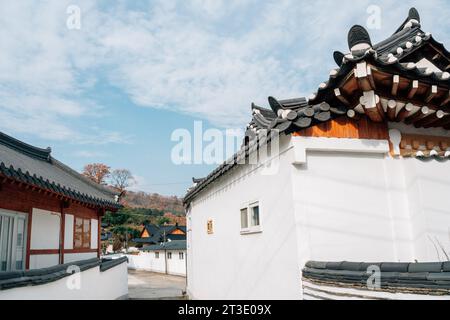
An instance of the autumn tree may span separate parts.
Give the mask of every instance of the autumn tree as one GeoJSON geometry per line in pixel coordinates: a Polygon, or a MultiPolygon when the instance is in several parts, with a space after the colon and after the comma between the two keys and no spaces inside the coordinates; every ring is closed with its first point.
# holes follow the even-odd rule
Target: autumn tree
{"type": "Polygon", "coordinates": [[[170,219],[166,217],[160,217],[159,219],[158,217],[157,224],[161,226],[162,225],[164,225],[170,223],[170,219]]]}
{"type": "Polygon", "coordinates": [[[83,171],[83,175],[87,177],[93,181],[99,184],[105,184],[105,180],[110,174],[110,167],[104,164],[100,163],[95,163],[91,164],[88,164],[84,167],[83,171]]]}
{"type": "Polygon", "coordinates": [[[134,183],[134,178],[129,170],[125,169],[116,169],[111,173],[110,178],[111,182],[112,186],[113,186],[122,193],[123,192],[134,183]]]}

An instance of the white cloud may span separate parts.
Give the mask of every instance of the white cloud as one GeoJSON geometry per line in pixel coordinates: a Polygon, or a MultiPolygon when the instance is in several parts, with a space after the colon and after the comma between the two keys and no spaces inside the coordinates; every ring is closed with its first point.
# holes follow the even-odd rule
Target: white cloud
{"type": "MultiPolygon", "coordinates": [[[[364,24],[367,18],[366,8],[371,4],[379,4],[382,9],[382,29],[369,31],[375,42],[389,36],[404,19],[409,8],[415,2],[365,1],[317,1],[313,2],[289,0],[260,2],[256,1],[195,0],[187,4],[181,1],[160,0],[141,4],[139,10],[128,7],[124,1],[105,6],[89,1],[78,1],[81,8],[82,30],[68,30],[65,26],[68,1],[33,2],[29,1],[3,2],[0,6],[0,116],[0,126],[11,131],[31,133],[50,139],[70,140],[77,143],[122,142],[130,139],[117,132],[87,126],[81,130],[72,123],[72,119],[86,119],[106,112],[92,97],[88,98],[84,95],[100,78],[105,79],[128,95],[135,104],[145,107],[161,108],[189,114],[206,119],[221,127],[242,127],[250,117],[250,105],[252,101],[266,105],[266,97],[270,94],[283,99],[311,94],[320,82],[327,79],[329,69],[335,67],[332,57],[333,50],[347,50],[346,39],[348,29],[354,24],[364,24]]],[[[443,0],[430,0],[418,8],[422,15],[424,30],[436,33],[439,40],[448,42],[450,6],[443,0]]]]}
{"type": "Polygon", "coordinates": [[[94,158],[95,159],[102,158],[106,156],[106,154],[102,152],[93,151],[85,150],[78,150],[73,153],[74,156],[81,158],[85,158],[92,159],[92,162],[94,158]]]}

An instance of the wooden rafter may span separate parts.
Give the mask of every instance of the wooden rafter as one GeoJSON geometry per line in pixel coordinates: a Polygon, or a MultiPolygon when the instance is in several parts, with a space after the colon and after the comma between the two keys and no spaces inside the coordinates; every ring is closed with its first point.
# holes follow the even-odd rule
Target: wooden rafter
{"type": "Polygon", "coordinates": [[[391,93],[393,96],[397,96],[399,84],[400,83],[400,79],[399,75],[395,75],[393,76],[392,85],[391,93]]]}
{"type": "Polygon", "coordinates": [[[419,81],[417,80],[413,80],[410,87],[407,98],[410,99],[414,97],[419,87],[419,81]]]}
{"type": "Polygon", "coordinates": [[[388,118],[390,121],[394,121],[396,116],[396,114],[397,102],[394,100],[389,100],[387,104],[387,114],[388,118]]]}
{"type": "Polygon", "coordinates": [[[433,111],[426,106],[423,106],[415,113],[409,117],[405,119],[405,123],[408,124],[414,124],[418,121],[430,115],[433,111]]]}
{"type": "Polygon", "coordinates": [[[335,96],[342,102],[345,106],[350,107],[350,103],[341,93],[340,89],[338,88],[337,87],[334,91],[335,96]]]}
{"type": "Polygon", "coordinates": [[[438,87],[435,85],[431,85],[429,89],[426,96],[425,101],[427,103],[428,103],[432,100],[433,100],[436,95],[438,91],[438,87]]]}
{"type": "Polygon", "coordinates": [[[397,115],[396,120],[397,122],[401,122],[402,121],[408,117],[411,116],[414,111],[414,105],[410,103],[407,103],[403,108],[397,115]]]}
{"type": "Polygon", "coordinates": [[[446,114],[441,110],[439,110],[418,121],[413,124],[417,127],[423,127],[431,125],[442,119],[443,119],[446,114]]]}

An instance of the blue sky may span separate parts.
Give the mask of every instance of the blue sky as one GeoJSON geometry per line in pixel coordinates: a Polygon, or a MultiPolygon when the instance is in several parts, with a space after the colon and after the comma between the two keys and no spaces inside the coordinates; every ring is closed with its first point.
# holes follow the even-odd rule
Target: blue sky
{"type": "Polygon", "coordinates": [[[373,42],[381,41],[395,31],[405,18],[410,7],[416,5],[421,15],[423,28],[444,43],[449,43],[450,5],[447,1],[310,1],[288,0],[266,1],[247,0],[137,1],[0,1],[0,130],[32,144],[44,147],[51,146],[55,157],[80,171],[85,163],[102,162],[114,168],[129,168],[136,177],[134,189],[171,195],[183,195],[193,176],[202,177],[214,168],[209,165],[174,165],[169,157],[174,143],[169,139],[176,128],[192,130],[194,120],[203,120],[205,127],[242,129],[250,119],[250,102],[266,105],[268,95],[282,98],[308,96],[327,78],[330,70],[335,67],[332,57],[333,50],[347,51],[347,32],[353,24],[365,25],[370,15],[367,11],[372,4],[380,7],[381,29],[369,30],[373,42]],[[81,29],[71,30],[66,27],[68,5],[77,5],[81,11],[81,29]]]}

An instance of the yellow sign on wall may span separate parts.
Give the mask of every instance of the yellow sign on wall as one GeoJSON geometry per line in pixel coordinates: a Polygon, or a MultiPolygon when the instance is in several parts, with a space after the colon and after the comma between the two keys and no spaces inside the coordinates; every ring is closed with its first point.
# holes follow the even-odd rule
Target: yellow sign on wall
{"type": "Polygon", "coordinates": [[[210,218],[207,222],[207,233],[209,234],[213,234],[213,220],[211,219],[210,218]]]}

